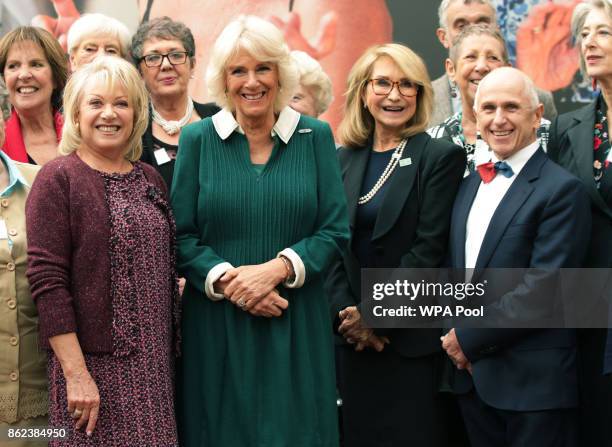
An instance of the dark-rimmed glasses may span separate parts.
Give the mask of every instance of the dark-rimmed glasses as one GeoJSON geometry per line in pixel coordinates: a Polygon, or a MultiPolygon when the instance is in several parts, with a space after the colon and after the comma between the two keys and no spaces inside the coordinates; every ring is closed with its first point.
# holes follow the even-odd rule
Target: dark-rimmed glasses
{"type": "Polygon", "coordinates": [[[167,58],[171,65],[181,65],[186,63],[187,57],[188,52],[184,51],[173,51],[168,53],[164,54],[155,53],[144,56],[139,60],[144,61],[146,66],[152,68],[162,66],[164,58],[167,58]]]}
{"type": "Polygon", "coordinates": [[[418,85],[409,80],[391,81],[385,78],[375,78],[373,79],[369,79],[369,83],[371,81],[373,93],[381,96],[390,94],[394,87],[397,85],[399,93],[403,96],[408,97],[412,97],[417,95],[418,91],[418,85]]]}

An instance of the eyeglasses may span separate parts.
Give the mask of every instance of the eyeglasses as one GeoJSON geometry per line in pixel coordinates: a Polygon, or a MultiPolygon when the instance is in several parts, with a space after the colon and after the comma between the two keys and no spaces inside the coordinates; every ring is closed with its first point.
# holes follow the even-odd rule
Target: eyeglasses
{"type": "Polygon", "coordinates": [[[155,53],[144,56],[139,61],[144,61],[146,66],[151,68],[154,67],[158,67],[162,65],[164,58],[167,58],[171,65],[180,65],[185,63],[187,59],[187,51],[175,51],[165,54],[159,54],[155,53]]]}
{"type": "Polygon", "coordinates": [[[394,87],[397,85],[399,93],[403,96],[408,97],[412,97],[417,95],[418,91],[418,85],[408,80],[403,80],[394,82],[384,78],[375,78],[370,80],[374,94],[379,95],[386,95],[390,94],[394,87]]]}

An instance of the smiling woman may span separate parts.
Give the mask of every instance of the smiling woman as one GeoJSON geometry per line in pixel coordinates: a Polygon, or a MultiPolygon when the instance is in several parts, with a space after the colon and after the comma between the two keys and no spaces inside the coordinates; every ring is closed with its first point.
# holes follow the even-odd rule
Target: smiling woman
{"type": "Polygon", "coordinates": [[[424,131],[432,109],[432,87],[423,61],[410,48],[397,44],[385,44],[370,48],[356,62],[349,75],[345,117],[340,126],[340,137],[345,147],[338,151],[353,230],[350,247],[332,268],[328,278],[327,288],[335,330],[342,338],[337,357],[339,387],[342,400],[343,440],[346,447],[375,446],[384,438],[385,445],[449,446],[446,417],[448,403],[437,393],[439,364],[441,360],[440,335],[436,330],[397,330],[381,333],[367,326],[359,313],[361,268],[416,268],[439,267],[445,253],[450,223],[450,212],[465,164],[465,155],[461,148],[445,141],[433,140],[424,131]]]}
{"type": "Polygon", "coordinates": [[[183,296],[182,340],[183,344],[179,382],[180,426],[183,446],[192,447],[256,446],[334,447],[338,445],[336,402],[331,331],[323,285],[326,268],[338,257],[348,238],[348,226],[334,142],[329,125],[299,114],[287,106],[299,79],[280,31],[270,23],[254,16],[242,16],[227,26],[215,42],[206,78],[212,95],[224,109],[212,116],[183,129],[171,197],[177,219],[178,269],[188,279],[183,296]]]}
{"type": "MultiPolygon", "coordinates": [[[[479,25],[471,25],[463,28],[455,38],[449,52],[449,57],[446,61],[446,70],[449,78],[461,96],[461,111],[449,117],[442,123],[428,130],[429,134],[435,138],[443,138],[463,147],[467,155],[466,176],[475,169],[477,165],[489,161],[490,157],[490,149],[477,131],[474,104],[476,91],[481,80],[492,71],[500,67],[509,65],[507,52],[504,40],[498,30],[487,26],[479,25]]],[[[546,152],[550,122],[542,117],[537,133],[542,147],[546,152]]]]}
{"type": "Polygon", "coordinates": [[[6,124],[6,140],[2,149],[11,159],[22,162],[42,165],[57,156],[57,147],[61,134],[63,120],[60,113],[63,88],[67,79],[67,67],[64,54],[56,39],[43,29],[32,27],[19,27],[5,35],[0,42],[0,69],[5,80],[13,110],[11,116],[6,124]]]}
{"type": "Polygon", "coordinates": [[[132,65],[120,58],[101,56],[72,75],[65,92],[66,123],[60,149],[65,155],[45,165],[32,188],[27,207],[29,254],[28,277],[40,317],[41,345],[49,350],[50,422],[52,426],[69,428],[67,440],[50,442],[52,446],[150,445],[177,446],[174,410],[173,367],[178,311],[178,289],[174,266],[174,222],[167,200],[165,183],[153,168],[139,161],[142,135],[148,122],[147,94],[139,75],[132,65]]]}

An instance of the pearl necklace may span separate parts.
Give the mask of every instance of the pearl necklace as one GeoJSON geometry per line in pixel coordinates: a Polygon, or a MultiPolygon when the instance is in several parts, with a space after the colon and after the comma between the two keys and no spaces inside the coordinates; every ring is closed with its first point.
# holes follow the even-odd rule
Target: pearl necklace
{"type": "Polygon", "coordinates": [[[407,143],[407,139],[403,139],[399,144],[392,155],[390,160],[385,169],[377,181],[369,192],[363,196],[358,198],[358,205],[362,205],[365,204],[371,200],[385,183],[394,171],[402,156],[405,147],[407,143]]]}
{"type": "Polygon", "coordinates": [[[194,111],[193,100],[188,96],[187,107],[185,114],[181,119],[177,121],[169,120],[165,120],[156,110],[152,102],[151,101],[152,117],[153,121],[157,123],[170,136],[174,135],[179,132],[181,128],[185,126],[191,119],[194,111]]]}

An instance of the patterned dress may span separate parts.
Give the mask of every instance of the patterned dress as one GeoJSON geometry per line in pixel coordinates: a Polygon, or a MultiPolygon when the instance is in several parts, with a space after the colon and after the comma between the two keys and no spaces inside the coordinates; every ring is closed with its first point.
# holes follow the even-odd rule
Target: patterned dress
{"type": "Polygon", "coordinates": [[[73,431],[74,423],[67,411],[66,384],[58,359],[51,353],[49,362],[51,426],[70,428],[69,439],[51,442],[49,446],[133,447],[178,446],[174,412],[174,375],[172,319],[171,311],[174,289],[174,225],[167,204],[149,183],[137,162],[133,170],[126,174],[101,174],[105,180],[106,198],[110,213],[110,226],[111,294],[113,309],[113,354],[96,355],[84,354],[87,367],[99,390],[101,404],[99,418],[92,437],[88,439],[83,430],[73,431]]]}

